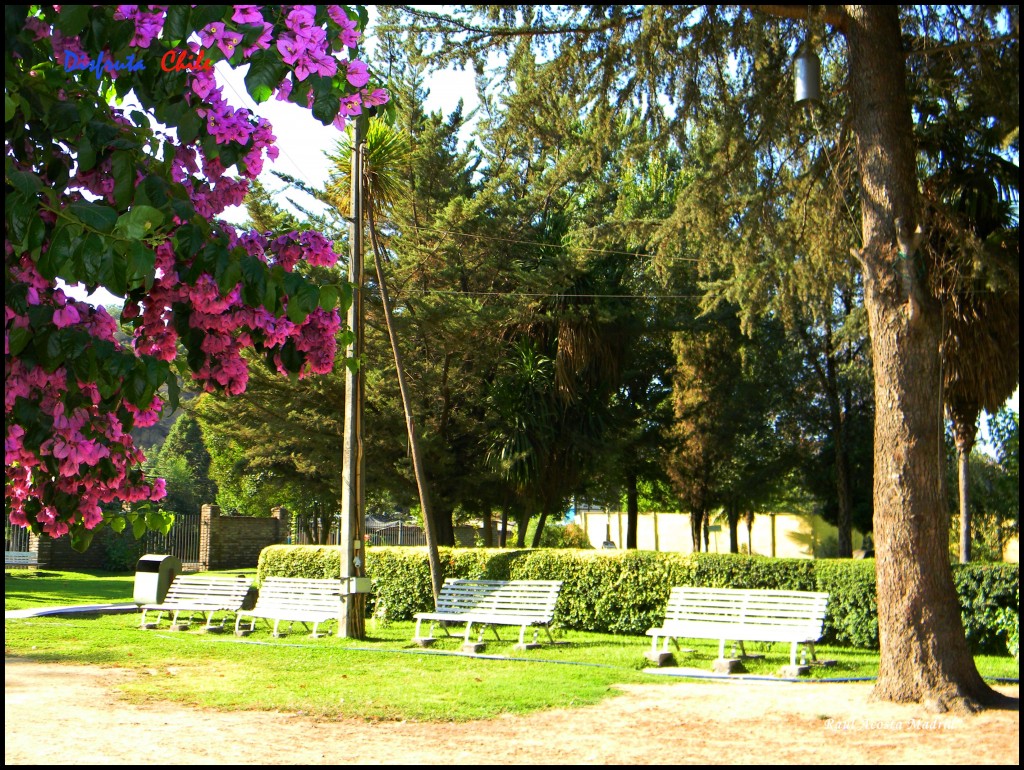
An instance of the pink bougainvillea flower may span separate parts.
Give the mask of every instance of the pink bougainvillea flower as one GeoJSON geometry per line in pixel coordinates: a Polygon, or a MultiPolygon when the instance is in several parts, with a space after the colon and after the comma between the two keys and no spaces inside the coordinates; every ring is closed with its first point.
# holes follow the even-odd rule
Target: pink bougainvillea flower
{"type": "Polygon", "coordinates": [[[263,16],[256,5],[235,5],[232,17],[233,21],[240,24],[259,24],[264,22],[263,16]]]}
{"type": "Polygon", "coordinates": [[[361,88],[367,84],[369,80],[369,75],[367,65],[360,60],[357,59],[347,62],[347,79],[350,84],[357,88],[361,88]]]}
{"type": "Polygon", "coordinates": [[[71,305],[66,305],[65,307],[59,308],[54,312],[53,319],[53,324],[59,328],[63,328],[80,322],[81,318],[76,308],[71,305]]]}
{"type": "Polygon", "coordinates": [[[360,35],[357,22],[349,18],[347,14],[340,6],[332,5],[328,7],[328,15],[341,29],[339,35],[339,39],[343,45],[349,48],[355,48],[358,46],[360,35]]]}

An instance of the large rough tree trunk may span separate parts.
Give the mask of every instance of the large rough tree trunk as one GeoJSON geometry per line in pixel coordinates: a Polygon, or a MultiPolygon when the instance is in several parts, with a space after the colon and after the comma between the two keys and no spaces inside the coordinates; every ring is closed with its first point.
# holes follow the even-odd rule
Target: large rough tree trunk
{"type": "Polygon", "coordinates": [[[880,646],[880,670],[874,693],[878,699],[900,702],[922,702],[938,710],[971,710],[996,696],[978,674],[965,638],[947,553],[948,521],[942,496],[941,384],[939,350],[941,327],[940,308],[925,290],[926,268],[914,253],[913,234],[918,223],[919,206],[910,108],[906,92],[904,59],[897,6],[846,6],[846,35],[849,48],[849,80],[860,170],[863,248],[860,253],[873,348],[875,384],[874,517],[880,646]]]}

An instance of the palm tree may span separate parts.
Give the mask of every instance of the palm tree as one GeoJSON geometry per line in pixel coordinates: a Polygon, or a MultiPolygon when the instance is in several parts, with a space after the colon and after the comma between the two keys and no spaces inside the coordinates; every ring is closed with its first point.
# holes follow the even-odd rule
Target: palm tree
{"type": "Polygon", "coordinates": [[[1008,191],[1017,186],[1017,168],[993,153],[982,153],[971,168],[961,168],[935,173],[924,190],[931,210],[932,234],[928,242],[936,268],[937,295],[944,300],[945,333],[942,341],[944,402],[952,425],[958,460],[960,524],[960,562],[971,561],[971,515],[969,495],[969,459],[977,434],[977,420],[982,409],[994,415],[1012,394],[1019,381],[1019,239],[1008,191]]]}

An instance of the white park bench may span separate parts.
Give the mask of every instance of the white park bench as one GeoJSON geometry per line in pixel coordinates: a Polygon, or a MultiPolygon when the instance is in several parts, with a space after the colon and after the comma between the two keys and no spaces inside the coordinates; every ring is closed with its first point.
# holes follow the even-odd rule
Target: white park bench
{"type": "Polygon", "coordinates": [[[562,581],[532,581],[522,580],[510,581],[455,579],[449,578],[445,582],[438,597],[435,611],[415,613],[416,627],[414,640],[423,647],[434,643],[433,632],[434,625],[439,623],[448,636],[447,623],[465,623],[464,646],[478,652],[483,643],[474,643],[469,639],[473,624],[490,627],[500,642],[496,625],[520,626],[519,642],[514,649],[528,649],[540,646],[536,643],[537,631],[534,632],[534,642],[528,644],[525,639],[526,628],[533,626],[543,628],[552,642],[550,627],[554,618],[555,605],[562,585],[562,581]],[[430,620],[430,629],[427,637],[421,636],[421,623],[430,620]]]}
{"type": "Polygon", "coordinates": [[[821,638],[829,594],[813,592],[748,589],[672,587],[662,627],[649,629],[646,633],[652,637],[652,649],[646,656],[660,665],[671,656],[668,650],[669,639],[679,650],[678,638],[719,640],[719,660],[725,659],[726,640],[738,642],[744,655],[743,642],[790,642],[790,663],[795,669],[798,644],[806,644],[814,660],[814,642],[821,638]],[[662,650],[658,649],[658,639],[662,639],[662,650]]]}
{"type": "Polygon", "coordinates": [[[31,551],[5,551],[5,568],[30,568],[39,566],[38,559],[38,553],[31,551]]]}
{"type": "Polygon", "coordinates": [[[242,608],[252,584],[251,578],[243,576],[219,577],[184,575],[176,575],[172,581],[162,602],[139,605],[142,612],[141,627],[150,629],[157,628],[164,612],[171,614],[171,630],[186,630],[190,624],[179,622],[180,613],[187,613],[190,617],[197,613],[205,616],[205,629],[223,629],[225,621],[223,616],[219,625],[213,625],[213,617],[217,612],[234,613],[242,608]],[[148,612],[157,612],[156,622],[147,622],[148,612]]]}
{"type": "Polygon", "coordinates": [[[240,611],[236,617],[235,634],[241,636],[254,632],[257,619],[273,621],[273,636],[280,636],[279,625],[282,621],[289,622],[289,627],[295,622],[300,622],[308,631],[309,623],[313,625],[311,635],[316,638],[322,635],[318,633],[319,625],[333,620],[340,622],[343,595],[343,582],[339,579],[313,579],[278,577],[266,577],[260,587],[256,603],[253,609],[240,611]],[[242,628],[243,618],[250,618],[248,628],[242,628]]]}

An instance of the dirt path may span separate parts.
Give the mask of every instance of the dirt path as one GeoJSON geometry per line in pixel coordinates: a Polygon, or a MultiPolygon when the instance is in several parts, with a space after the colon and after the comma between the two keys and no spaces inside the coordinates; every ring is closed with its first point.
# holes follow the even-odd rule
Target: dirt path
{"type": "MultiPolygon", "coordinates": [[[[9,658],[5,660],[5,764],[402,764],[798,764],[1019,764],[1019,710],[990,711],[967,717],[929,715],[917,706],[869,703],[870,684],[698,683],[690,681],[621,687],[624,693],[595,706],[458,724],[398,722],[321,721],[279,712],[216,712],[157,702],[134,706],[118,697],[117,684],[132,673],[117,669],[47,664],[9,658]]],[[[1000,691],[1017,699],[1019,687],[999,686],[1000,691]]]]}

